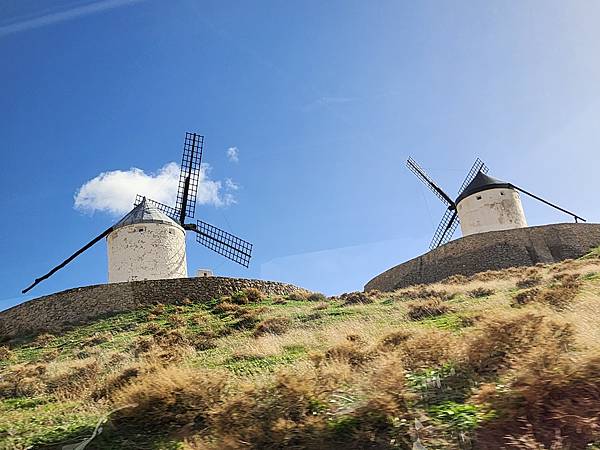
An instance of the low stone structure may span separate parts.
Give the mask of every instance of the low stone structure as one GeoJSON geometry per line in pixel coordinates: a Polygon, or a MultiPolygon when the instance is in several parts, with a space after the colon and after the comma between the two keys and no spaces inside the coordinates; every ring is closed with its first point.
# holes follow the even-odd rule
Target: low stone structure
{"type": "Polygon", "coordinates": [[[540,263],[552,263],[571,258],[581,257],[594,247],[600,245],[600,224],[574,223],[564,223],[474,234],[454,240],[427,253],[392,268],[370,280],[365,286],[365,291],[374,290],[388,291],[413,285],[440,281],[450,276],[458,274],[467,276],[489,270],[497,270],[511,267],[530,266],[540,263]]]}
{"type": "Polygon", "coordinates": [[[42,332],[58,332],[72,325],[86,323],[96,318],[133,310],[157,303],[168,304],[176,304],[188,299],[193,302],[203,302],[225,295],[229,295],[248,288],[255,288],[267,295],[284,295],[303,289],[289,284],[270,281],[248,279],[217,277],[203,277],[140,281],[97,285],[72,289],[34,299],[0,312],[0,336],[14,337],[42,332]]]}

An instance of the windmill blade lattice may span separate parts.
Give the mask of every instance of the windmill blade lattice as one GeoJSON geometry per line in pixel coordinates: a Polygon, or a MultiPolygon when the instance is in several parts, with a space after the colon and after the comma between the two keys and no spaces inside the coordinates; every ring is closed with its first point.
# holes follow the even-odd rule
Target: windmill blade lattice
{"type": "Polygon", "coordinates": [[[196,198],[201,170],[201,162],[203,150],[204,136],[194,133],[186,132],[181,167],[176,204],[175,208],[181,216],[182,209],[186,217],[194,218],[195,213],[196,198]]]}
{"type": "Polygon", "coordinates": [[[486,174],[489,170],[485,163],[478,158],[477,158],[474,163],[467,175],[458,192],[458,195],[460,195],[468,185],[475,177],[479,172],[486,174]]]}
{"type": "Polygon", "coordinates": [[[409,169],[424,183],[429,187],[432,192],[447,206],[453,206],[454,204],[453,200],[440,188],[436,184],[416,162],[410,156],[406,164],[409,169]]]}
{"type": "MultiPolygon", "coordinates": [[[[179,213],[176,209],[172,207],[151,199],[146,198],[146,202],[152,206],[156,207],[160,211],[164,213],[171,218],[176,221],[179,219],[179,213]]],[[[134,204],[134,207],[139,205],[145,197],[138,194],[136,197],[134,204]]]]}
{"type": "Polygon", "coordinates": [[[447,209],[438,226],[435,232],[432,240],[430,244],[430,249],[436,248],[446,243],[451,240],[457,227],[459,224],[459,220],[456,209],[447,209]]]}
{"type": "Polygon", "coordinates": [[[197,227],[193,230],[197,233],[196,238],[197,242],[205,246],[219,254],[245,267],[249,267],[252,249],[252,244],[229,233],[205,222],[198,220],[197,227]]]}

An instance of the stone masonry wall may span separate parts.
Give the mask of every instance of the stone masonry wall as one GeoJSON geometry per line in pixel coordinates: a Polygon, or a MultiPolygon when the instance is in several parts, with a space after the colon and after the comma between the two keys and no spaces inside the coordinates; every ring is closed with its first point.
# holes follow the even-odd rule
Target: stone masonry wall
{"type": "Polygon", "coordinates": [[[218,277],[186,278],[142,281],[97,285],[72,289],[34,299],[0,312],[0,335],[11,337],[37,333],[44,331],[58,332],[69,326],[88,322],[95,318],[133,310],[146,306],[159,303],[168,304],[178,303],[186,299],[196,302],[208,301],[214,298],[235,293],[246,288],[256,288],[267,295],[284,295],[302,289],[292,285],[277,282],[247,279],[218,277]]]}
{"type": "Polygon", "coordinates": [[[455,274],[470,275],[489,270],[497,270],[511,267],[530,266],[540,263],[552,263],[571,258],[577,258],[584,255],[592,248],[600,245],[600,224],[572,223],[565,223],[475,234],[452,241],[425,254],[394,267],[370,280],[365,286],[365,291],[377,289],[383,291],[388,291],[416,284],[436,282],[455,274]]]}

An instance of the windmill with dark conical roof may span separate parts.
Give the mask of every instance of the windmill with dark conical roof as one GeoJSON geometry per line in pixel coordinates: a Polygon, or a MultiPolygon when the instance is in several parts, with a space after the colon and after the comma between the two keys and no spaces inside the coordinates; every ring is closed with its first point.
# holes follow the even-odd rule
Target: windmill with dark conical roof
{"type": "Polygon", "coordinates": [[[252,244],[203,221],[198,220],[194,223],[185,223],[186,217],[193,218],[195,213],[196,198],[201,172],[201,162],[204,139],[202,135],[187,132],[185,137],[183,154],[176,203],[174,207],[163,204],[140,195],[136,198],[133,209],[125,216],[49,272],[38,278],[28,287],[21,292],[25,293],[52,275],[99,241],[106,237],[108,250],[108,268],[109,282],[120,282],[187,277],[186,244],[185,235],[187,230],[196,233],[197,242],[243,266],[248,267],[252,250],[252,244]]]}
{"type": "Polygon", "coordinates": [[[527,223],[521,202],[519,192],[527,195],[567,214],[572,216],[576,222],[585,220],[577,215],[553,204],[511,183],[502,181],[487,175],[488,169],[480,159],[476,160],[464,181],[455,200],[448,196],[426,173],[413,159],[409,158],[406,165],[423,183],[431,189],[447,208],[435,232],[430,245],[431,250],[451,240],[459,223],[463,236],[491,231],[496,231],[527,227],[527,223]]]}

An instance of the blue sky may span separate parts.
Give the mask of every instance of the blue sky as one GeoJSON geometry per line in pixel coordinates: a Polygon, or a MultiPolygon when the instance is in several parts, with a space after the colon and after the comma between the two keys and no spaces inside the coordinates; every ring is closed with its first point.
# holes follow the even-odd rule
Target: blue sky
{"type": "MultiPolygon", "coordinates": [[[[26,299],[67,288],[106,282],[106,246],[102,242],[24,297],[19,290],[119,219],[93,207],[75,209],[74,198],[79,188],[102,173],[138,169],[151,177],[171,162],[179,163],[185,130],[206,135],[204,161],[209,164],[207,204],[198,207],[195,216],[255,243],[254,257],[249,270],[235,265],[188,239],[189,271],[208,266],[220,275],[279,279],[331,294],[361,288],[373,275],[425,251],[444,207],[403,165],[412,154],[448,192],[455,194],[474,158],[480,156],[496,177],[510,181],[574,211],[591,221],[598,221],[600,118],[600,3],[589,1],[426,1],[418,2],[380,1],[172,1],[13,0],[0,5],[0,142],[3,157],[0,172],[1,205],[4,217],[0,224],[0,310],[26,299]],[[230,161],[227,150],[236,146],[239,161],[230,161]]],[[[524,199],[527,220],[534,225],[570,219],[546,207],[524,199]]]]}

